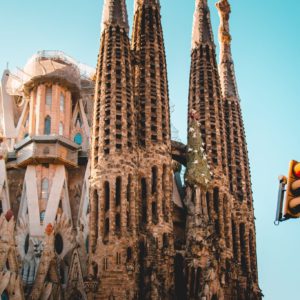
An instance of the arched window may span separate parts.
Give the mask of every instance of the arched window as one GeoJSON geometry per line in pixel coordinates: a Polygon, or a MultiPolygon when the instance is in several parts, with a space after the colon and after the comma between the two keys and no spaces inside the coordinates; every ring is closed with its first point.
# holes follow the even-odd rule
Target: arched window
{"type": "Polygon", "coordinates": [[[82,135],[79,133],[77,133],[74,138],[74,142],[79,145],[83,144],[82,143],[82,135]]]}
{"type": "Polygon", "coordinates": [[[47,200],[48,200],[49,194],[49,180],[46,178],[45,177],[42,181],[41,196],[42,199],[47,200]]]}
{"type": "Polygon", "coordinates": [[[64,112],[65,108],[65,97],[63,93],[61,93],[60,96],[60,112],[64,112]]]}
{"type": "Polygon", "coordinates": [[[45,118],[44,125],[44,134],[46,135],[50,135],[51,131],[51,118],[52,117],[48,116],[45,118]]]}
{"type": "Polygon", "coordinates": [[[62,137],[64,130],[64,126],[62,122],[60,122],[59,125],[59,135],[61,135],[62,137]]]}
{"type": "Polygon", "coordinates": [[[47,87],[46,90],[46,105],[50,107],[51,107],[52,103],[52,87],[47,87]]]}

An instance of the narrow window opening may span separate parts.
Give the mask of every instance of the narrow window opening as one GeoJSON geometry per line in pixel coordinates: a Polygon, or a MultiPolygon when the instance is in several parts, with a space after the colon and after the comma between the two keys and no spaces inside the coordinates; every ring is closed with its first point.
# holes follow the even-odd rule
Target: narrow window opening
{"type": "Polygon", "coordinates": [[[153,167],[152,170],[152,194],[156,193],[157,191],[157,167],[153,167]]]}
{"type": "Polygon", "coordinates": [[[121,202],[121,177],[118,177],[116,180],[116,194],[115,196],[116,206],[120,206],[121,202]]]}
{"type": "Polygon", "coordinates": [[[157,208],[157,204],[156,202],[152,202],[152,222],[155,224],[159,223],[158,222],[157,208]]]}
{"type": "Polygon", "coordinates": [[[118,234],[120,234],[121,228],[121,219],[120,214],[116,214],[115,220],[116,232],[118,234]]]}
{"type": "Polygon", "coordinates": [[[59,135],[63,136],[64,128],[64,126],[62,122],[60,122],[59,125],[59,135]]]}
{"type": "Polygon", "coordinates": [[[44,134],[46,135],[50,135],[51,131],[51,118],[52,117],[48,116],[45,118],[44,125],[44,134]]]}
{"type": "Polygon", "coordinates": [[[133,248],[129,247],[127,249],[127,262],[130,262],[132,259],[132,249],[133,248]]]}
{"type": "Polygon", "coordinates": [[[107,212],[110,208],[110,191],[109,182],[105,182],[104,185],[104,190],[105,206],[105,212],[107,212]]]}
{"type": "Polygon", "coordinates": [[[145,224],[146,224],[147,220],[147,190],[146,179],[144,178],[142,178],[141,183],[141,191],[142,213],[142,223],[145,224]]]}
{"type": "Polygon", "coordinates": [[[65,97],[63,93],[61,93],[60,96],[60,112],[64,112],[65,108],[65,97]]]}
{"type": "Polygon", "coordinates": [[[47,87],[46,90],[46,105],[50,107],[51,107],[52,103],[52,87],[47,87]]]}
{"type": "Polygon", "coordinates": [[[46,178],[45,177],[42,181],[41,197],[44,200],[48,200],[49,194],[49,180],[46,178]]]}

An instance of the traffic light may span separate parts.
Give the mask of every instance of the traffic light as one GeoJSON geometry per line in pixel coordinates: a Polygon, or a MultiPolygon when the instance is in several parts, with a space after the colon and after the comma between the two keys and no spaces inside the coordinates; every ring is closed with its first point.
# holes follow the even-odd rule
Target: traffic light
{"type": "Polygon", "coordinates": [[[283,216],[285,219],[292,218],[300,218],[300,163],[294,160],[290,162],[288,178],[287,177],[287,182],[286,197],[283,212],[283,216]]]}

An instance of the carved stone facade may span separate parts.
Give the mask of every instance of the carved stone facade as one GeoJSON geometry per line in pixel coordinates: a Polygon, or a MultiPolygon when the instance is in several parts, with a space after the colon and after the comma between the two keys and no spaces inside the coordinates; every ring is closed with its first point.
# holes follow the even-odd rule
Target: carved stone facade
{"type": "Polygon", "coordinates": [[[2,299],[88,299],[133,300],[142,299],[163,300],[172,299],[231,300],[262,299],[258,283],[253,204],[247,148],[231,50],[229,23],[230,6],[227,0],[221,0],[216,4],[220,15],[220,64],[218,68],[207,0],[196,0],[192,41],[190,82],[188,108],[188,144],[184,145],[171,140],[169,98],[165,50],[159,0],[135,0],[132,39],[128,37],[129,27],[125,0],[104,0],[100,47],[96,71],[75,61],[61,52],[42,51],[31,58],[23,70],[15,74],[5,69],[0,87],[0,292],[2,299]]]}

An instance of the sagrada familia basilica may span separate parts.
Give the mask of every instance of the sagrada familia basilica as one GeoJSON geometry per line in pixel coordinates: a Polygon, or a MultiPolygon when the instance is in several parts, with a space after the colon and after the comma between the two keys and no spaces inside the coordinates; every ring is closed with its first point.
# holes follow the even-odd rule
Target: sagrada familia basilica
{"type": "Polygon", "coordinates": [[[253,202],[247,148],[231,49],[231,36],[229,30],[230,5],[227,0],[221,0],[216,4],[220,18],[219,38],[220,46],[220,59],[218,64],[207,0],[196,0],[192,36],[190,82],[187,112],[188,120],[187,145],[171,140],[167,69],[159,0],[135,0],[133,28],[130,40],[125,0],[104,0],[100,46],[96,72],[59,51],[42,51],[33,56],[23,68],[16,72],[4,70],[0,87],[0,294],[2,300],[57,300],[61,299],[150,300],[255,300],[263,298],[258,282],[253,202]]]}

